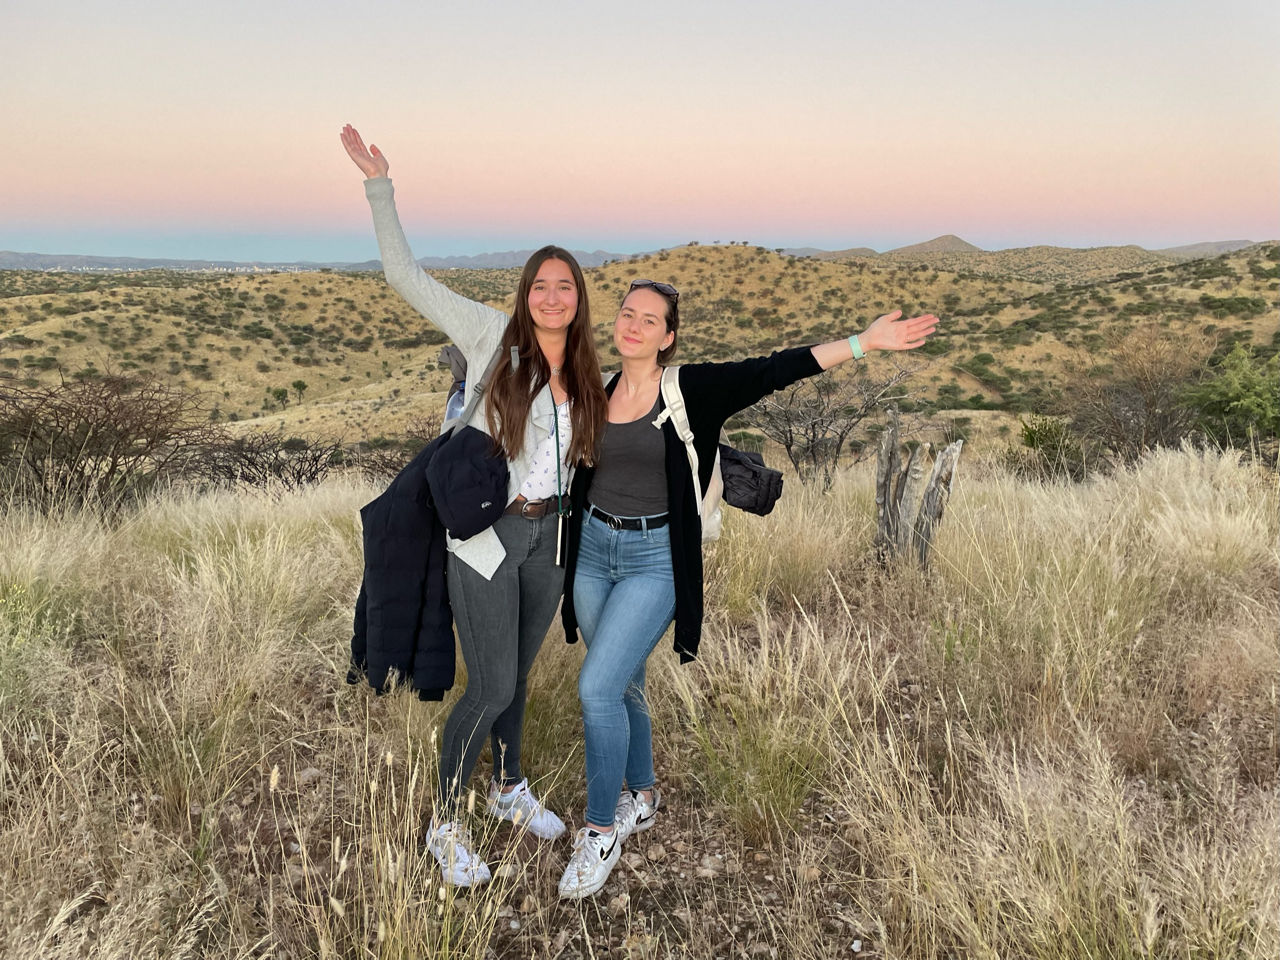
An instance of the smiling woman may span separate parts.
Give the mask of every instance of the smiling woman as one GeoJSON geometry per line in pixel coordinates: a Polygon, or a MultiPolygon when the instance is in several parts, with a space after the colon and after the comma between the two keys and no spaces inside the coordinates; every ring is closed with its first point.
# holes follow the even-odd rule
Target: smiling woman
{"type": "Polygon", "coordinates": [[[438,698],[453,682],[452,636],[446,626],[427,637],[418,610],[440,610],[444,582],[468,674],[467,688],[450,712],[443,731],[436,813],[428,829],[427,846],[440,863],[446,883],[466,886],[487,881],[491,873],[469,837],[461,801],[486,736],[491,744],[495,772],[486,809],[494,816],[517,823],[536,836],[551,840],[566,831],[563,822],[537,799],[520,767],[527,678],[562,593],[564,572],[557,562],[563,495],[575,466],[592,462],[607,408],[592,338],[587,292],[579,265],[567,250],[549,245],[536,252],[524,266],[511,317],[449,291],[418,267],[405,239],[395,209],[388,162],[375,145],[368,148],[350,124],[340,134],[344,149],[363,173],[387,280],[412,306],[454,340],[472,371],[484,371],[497,356],[488,391],[473,407],[467,424],[488,434],[508,460],[507,510],[493,526],[465,540],[448,537],[447,571],[430,569],[431,545],[407,532],[435,529],[421,496],[405,492],[422,471],[417,459],[392,485],[390,500],[398,514],[375,529],[366,515],[365,641],[353,640],[353,660],[359,662],[378,640],[387,609],[407,608],[416,611],[404,629],[421,639],[407,645],[403,636],[392,641],[410,651],[410,663],[398,665],[428,697],[438,698]],[[398,564],[391,567],[369,556],[382,528],[398,564]]]}
{"type": "MultiPolygon", "coordinates": [[[[549,331],[562,329],[576,316],[579,286],[569,265],[562,260],[549,259],[541,265],[529,291],[528,304],[533,321],[538,328],[549,331]]],[[[554,367],[553,372],[558,373],[560,368],[554,367]]]]}
{"type": "Polygon", "coordinates": [[[648,281],[636,281],[631,288],[631,294],[625,299],[615,321],[615,347],[622,358],[645,354],[650,346],[656,346],[657,363],[666,363],[674,353],[678,327],[678,296],[668,284],[655,284],[648,281]]]}
{"type": "Polygon", "coordinates": [[[560,896],[578,900],[599,891],[620,857],[625,837],[652,826],[662,798],[654,780],[652,726],[645,694],[645,662],[675,620],[675,649],[682,662],[696,658],[703,617],[703,565],[699,505],[710,483],[719,435],[727,418],[778,389],[878,349],[913,349],[922,345],[939,323],[933,314],[902,319],[900,310],[880,317],[863,331],[848,338],[726,364],[693,364],[670,368],[680,324],[680,292],[670,284],[635,279],[613,321],[613,344],[622,360],[622,371],[608,382],[609,416],[602,435],[599,460],[573,476],[566,584],[561,614],[566,639],[572,643],[580,629],[587,649],[578,683],[586,750],[586,826],[580,830],[559,886],[560,896]],[[696,476],[667,403],[669,379],[675,379],[697,456],[696,476]]]}
{"type": "Polygon", "coordinates": [[[900,310],[880,317],[862,332],[837,341],[734,362],[666,366],[675,354],[679,323],[679,292],[668,283],[634,280],[614,320],[614,342],[623,369],[607,383],[608,414],[597,462],[578,470],[572,486],[566,593],[561,612],[566,638],[572,643],[580,629],[587,650],[578,684],[584,722],[587,781],[587,824],[576,834],[575,849],[558,887],[562,898],[584,898],[600,890],[620,856],[622,840],[653,825],[662,797],[655,783],[651,725],[645,691],[646,661],[674,620],[674,649],[684,663],[698,654],[703,607],[700,503],[709,486],[720,432],[729,416],[776,390],[876,350],[906,350],[921,346],[937,327],[932,314],[902,320],[900,310]],[[672,397],[667,379],[675,377],[697,454],[696,474],[664,398],[672,397]]]}

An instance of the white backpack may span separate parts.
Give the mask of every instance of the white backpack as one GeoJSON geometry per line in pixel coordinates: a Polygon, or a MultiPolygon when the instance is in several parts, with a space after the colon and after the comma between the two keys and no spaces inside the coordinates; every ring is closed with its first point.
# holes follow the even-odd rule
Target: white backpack
{"type": "Polygon", "coordinates": [[[660,429],[667,419],[671,420],[678,436],[685,445],[693,479],[696,504],[701,520],[703,542],[718,540],[721,534],[722,524],[721,503],[723,495],[723,481],[718,447],[707,493],[703,496],[699,475],[699,462],[683,396],[678,381],[679,365],[664,368],[661,378],[661,392],[665,408],[653,422],[653,426],[660,429]]]}

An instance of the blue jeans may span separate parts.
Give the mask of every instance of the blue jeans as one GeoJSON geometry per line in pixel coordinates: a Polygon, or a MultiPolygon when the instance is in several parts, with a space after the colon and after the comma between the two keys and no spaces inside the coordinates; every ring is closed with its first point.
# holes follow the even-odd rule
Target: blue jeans
{"type": "Polygon", "coordinates": [[[602,826],[612,824],[623,781],[634,791],[654,786],[651,725],[644,690],[646,660],[674,618],[675,602],[669,526],[639,530],[616,530],[591,514],[583,522],[574,583],[574,608],[587,651],[577,685],[584,718],[587,784],[586,822],[602,826]]]}

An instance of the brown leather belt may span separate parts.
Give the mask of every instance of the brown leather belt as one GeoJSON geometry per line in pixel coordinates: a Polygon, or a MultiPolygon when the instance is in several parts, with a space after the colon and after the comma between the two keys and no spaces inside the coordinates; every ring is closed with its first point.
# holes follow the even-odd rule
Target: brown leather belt
{"type": "Polygon", "coordinates": [[[522,516],[529,519],[539,519],[554,511],[556,507],[556,501],[553,497],[536,500],[528,500],[521,495],[506,508],[505,513],[522,516]]]}

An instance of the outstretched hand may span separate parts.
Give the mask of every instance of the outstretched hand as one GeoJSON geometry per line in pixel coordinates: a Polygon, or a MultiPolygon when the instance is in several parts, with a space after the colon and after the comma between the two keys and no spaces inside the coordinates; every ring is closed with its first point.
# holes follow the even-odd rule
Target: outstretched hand
{"type": "Polygon", "coordinates": [[[352,125],[348,124],[342,128],[340,139],[347,153],[368,179],[388,176],[389,163],[376,145],[370,145],[367,149],[357,130],[352,125]]]}
{"type": "Polygon", "coordinates": [[[896,310],[890,313],[879,317],[862,333],[858,335],[858,340],[863,349],[868,352],[875,350],[908,350],[921,346],[929,336],[935,332],[939,319],[932,315],[924,315],[906,319],[899,319],[902,315],[902,310],[896,310]]]}

